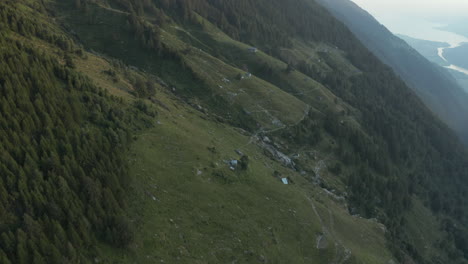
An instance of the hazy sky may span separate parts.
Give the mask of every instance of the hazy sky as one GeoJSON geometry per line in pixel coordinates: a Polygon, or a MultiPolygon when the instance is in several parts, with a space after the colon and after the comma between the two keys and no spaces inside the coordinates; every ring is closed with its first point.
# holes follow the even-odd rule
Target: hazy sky
{"type": "Polygon", "coordinates": [[[442,16],[467,15],[468,11],[468,0],[352,0],[375,16],[385,15],[391,13],[406,15],[435,16],[442,16]]]}
{"type": "Polygon", "coordinates": [[[450,24],[457,17],[464,17],[468,16],[468,0],[352,0],[362,8],[366,10],[391,31],[397,34],[402,34],[417,38],[445,42],[452,44],[463,42],[468,42],[468,39],[450,32],[437,30],[438,26],[450,24]]]}

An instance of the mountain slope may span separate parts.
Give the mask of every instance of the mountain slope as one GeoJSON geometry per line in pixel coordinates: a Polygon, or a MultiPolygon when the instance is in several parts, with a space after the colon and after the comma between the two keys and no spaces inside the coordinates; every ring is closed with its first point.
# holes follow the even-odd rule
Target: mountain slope
{"type": "Polygon", "coordinates": [[[48,1],[44,3],[22,0],[0,2],[2,50],[5,60],[17,56],[4,70],[6,76],[22,84],[2,91],[3,105],[23,110],[21,102],[35,102],[38,93],[57,100],[57,106],[46,106],[46,111],[21,110],[26,114],[13,118],[2,113],[0,121],[8,135],[2,137],[2,143],[11,141],[3,152],[0,203],[9,221],[0,225],[0,258],[3,263],[236,263],[408,263],[466,263],[466,205],[462,202],[466,195],[466,154],[453,133],[429,111],[408,87],[358,41],[346,27],[313,1],[299,0],[286,5],[282,0],[176,1],[111,0],[87,1],[48,1]],[[42,146],[34,142],[36,133],[28,134],[28,115],[35,121],[34,112],[64,112],[50,117],[54,124],[66,123],[66,130],[59,129],[50,135],[52,161],[63,161],[64,165],[25,162],[26,154],[42,151],[42,146]],[[14,176],[18,167],[25,171],[26,187],[22,180],[15,186],[14,176]],[[62,174],[45,183],[38,175],[62,174]],[[43,81],[39,76],[48,76],[55,84],[43,81]],[[37,68],[26,66],[44,60],[37,68]],[[43,211],[45,201],[49,201],[50,209],[43,211]],[[41,68],[40,74],[26,74],[41,68]],[[15,65],[24,66],[24,71],[16,69],[15,65]]]}
{"type": "Polygon", "coordinates": [[[1,75],[0,82],[1,92],[0,183],[0,233],[0,263],[87,263],[98,239],[117,247],[125,246],[132,240],[125,208],[124,187],[130,180],[126,154],[131,141],[130,131],[152,126],[147,121],[151,117],[130,104],[125,104],[91,82],[88,78],[77,71],[73,58],[85,54],[68,38],[63,36],[59,28],[50,23],[44,9],[37,10],[21,3],[1,2],[0,7],[1,75]]]}
{"type": "Polygon", "coordinates": [[[447,50],[447,51],[444,55],[446,56],[448,60],[461,67],[467,68],[468,67],[468,63],[466,61],[467,58],[466,53],[468,48],[467,47],[468,45],[466,44],[462,44],[461,46],[451,49],[447,50]]]}
{"type": "Polygon", "coordinates": [[[408,36],[402,35],[396,35],[402,39],[430,61],[438,65],[443,66],[449,66],[450,64],[446,61],[441,58],[438,54],[438,48],[449,47],[451,46],[447,43],[437,42],[425,40],[417,39],[408,36]]]}
{"type": "Polygon", "coordinates": [[[320,2],[349,27],[364,44],[385,63],[392,67],[395,72],[406,82],[408,86],[414,89],[431,110],[433,111],[443,120],[458,133],[462,140],[466,141],[468,133],[468,124],[467,120],[468,106],[468,96],[449,73],[431,63],[402,40],[395,36],[369,14],[352,2],[348,0],[320,0],[320,2]]]}
{"type": "MultiPolygon", "coordinates": [[[[448,66],[451,64],[442,59],[438,54],[438,48],[442,47],[446,47],[450,46],[446,43],[433,42],[429,41],[416,39],[406,36],[399,35],[399,37],[406,41],[410,45],[415,49],[422,55],[432,62],[441,66],[448,66]]],[[[460,86],[466,91],[468,91],[468,75],[458,71],[451,69],[447,69],[450,73],[457,81],[460,86]]]]}
{"type": "MultiPolygon", "coordinates": [[[[400,227],[404,217],[403,212],[408,209],[413,193],[424,199],[443,192],[444,202],[450,201],[463,193],[447,194],[453,184],[466,179],[458,169],[452,171],[447,178],[443,168],[449,164],[443,165],[440,169],[427,167],[427,163],[437,159],[443,164],[444,156],[457,157],[460,166],[465,154],[457,145],[454,135],[426,110],[423,105],[387,67],[383,65],[365,49],[345,27],[330,16],[319,6],[311,1],[299,1],[287,6],[280,2],[254,3],[250,1],[232,2],[201,1],[169,4],[164,2],[155,5],[145,2],[134,1],[131,6],[121,6],[123,11],[117,12],[106,7],[113,2],[88,5],[86,12],[93,17],[107,18],[111,15],[94,15],[98,12],[114,12],[113,16],[125,14],[132,22],[137,16],[144,21],[153,14],[167,14],[170,18],[161,20],[166,22],[148,21],[139,23],[153,26],[161,31],[161,39],[153,47],[172,54],[145,65],[143,56],[120,57],[125,61],[134,63],[172,82],[179,94],[183,96],[192,104],[200,102],[210,110],[229,120],[232,113],[240,111],[247,114],[238,118],[243,122],[253,119],[258,127],[242,126],[255,135],[267,133],[274,137],[276,141],[285,142],[286,148],[281,150],[292,155],[296,149],[306,153],[317,148],[338,160],[336,167],[344,166],[346,172],[341,180],[348,184],[353,211],[369,216],[379,215],[387,225],[391,226],[392,243],[401,244],[406,235],[400,227]],[[225,104],[235,108],[219,108],[220,101],[206,101],[224,87],[222,76],[218,76],[217,85],[210,80],[219,67],[219,60],[250,72],[266,81],[291,94],[311,107],[311,111],[292,125],[267,128],[261,116],[253,115],[245,101],[225,104]],[[174,73],[158,69],[158,65],[174,64],[174,59],[195,78],[197,85],[172,77],[174,73]],[[303,73],[323,84],[322,88],[301,89],[308,78],[303,73]],[[254,45],[267,53],[250,53],[245,45],[239,45],[236,40],[254,45]],[[277,10],[285,8],[287,16],[281,16],[275,20],[277,10]],[[299,51],[311,55],[309,60],[294,55],[299,51]],[[343,99],[320,95],[331,91],[343,99]],[[325,140],[329,136],[340,139],[337,147],[335,140],[325,140]],[[451,181],[446,189],[438,189],[439,184],[445,184],[451,181]],[[218,65],[208,70],[203,69],[209,64],[218,65]],[[394,195],[381,190],[386,186],[394,186],[387,190],[394,195]],[[408,158],[413,162],[403,165],[402,161],[408,158]],[[368,184],[367,190],[360,183],[361,179],[368,184]],[[390,199],[397,193],[401,196],[398,200],[390,199]],[[195,46],[202,53],[194,52],[191,46],[195,46]],[[225,32],[213,30],[213,25],[225,32]],[[204,58],[193,63],[201,54],[204,58]],[[262,14],[254,20],[248,18],[262,14]],[[403,93],[407,101],[400,100],[403,93]],[[259,11],[269,5],[269,10],[259,11]],[[295,31],[284,31],[293,27],[295,31]],[[342,129],[338,123],[346,124],[342,129]],[[298,19],[291,19],[293,13],[298,19]],[[318,130],[322,125],[325,131],[318,130]],[[433,141],[442,137],[442,141],[433,141]],[[276,38],[266,33],[271,32],[276,38]],[[427,148],[428,143],[433,147],[427,148]]],[[[107,24],[100,21],[84,24],[73,19],[87,19],[82,15],[66,13],[62,16],[75,32],[102,32],[107,24]]],[[[98,42],[106,39],[93,37],[82,41],[86,44],[102,46],[101,50],[109,54],[118,51],[98,42]]],[[[242,81],[232,83],[238,90],[253,96],[251,89],[243,89],[242,81]]],[[[264,114],[283,113],[282,108],[260,109],[264,114]]],[[[300,163],[305,171],[314,171],[306,159],[300,163]]],[[[139,43],[147,46],[147,37],[143,36],[139,43]]],[[[230,80],[240,72],[235,71],[226,77],[230,80]]],[[[227,92],[227,96],[237,96],[231,92],[227,92]]],[[[124,48],[133,52],[136,48],[124,48]]],[[[133,28],[137,33],[143,29],[133,28]]]]}

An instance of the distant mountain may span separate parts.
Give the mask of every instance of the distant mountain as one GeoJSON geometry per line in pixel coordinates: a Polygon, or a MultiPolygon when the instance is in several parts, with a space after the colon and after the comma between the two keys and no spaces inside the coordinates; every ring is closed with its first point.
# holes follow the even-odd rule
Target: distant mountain
{"type": "Polygon", "coordinates": [[[452,75],[456,78],[461,87],[463,87],[468,94],[468,75],[465,74],[454,70],[449,70],[452,75]]]}
{"type": "Polygon", "coordinates": [[[394,35],[367,12],[349,0],[318,0],[340,20],[345,23],[362,42],[368,48],[384,62],[393,68],[394,71],[405,81],[407,85],[414,89],[430,109],[446,122],[451,127],[468,143],[468,96],[447,71],[431,63],[405,42],[394,35]]]}
{"type": "Polygon", "coordinates": [[[448,67],[449,63],[441,58],[438,53],[439,48],[449,47],[450,44],[442,42],[438,42],[432,41],[413,38],[409,36],[397,34],[398,37],[402,39],[407,43],[430,61],[439,65],[448,67]]]}
{"type": "Polygon", "coordinates": [[[452,48],[453,49],[448,49],[444,52],[444,56],[445,56],[447,60],[456,65],[464,68],[468,68],[468,43],[464,43],[458,47],[452,48]]]}
{"type": "MultiPolygon", "coordinates": [[[[461,66],[462,65],[466,64],[466,46],[459,47],[451,49],[445,49],[444,56],[449,62],[446,61],[441,58],[438,53],[438,48],[447,47],[450,45],[445,43],[418,39],[403,35],[396,35],[404,40],[411,46],[430,61],[441,66],[448,66],[453,63],[461,66]]],[[[450,69],[446,69],[457,81],[460,86],[468,93],[468,75],[458,71],[450,69]]]]}

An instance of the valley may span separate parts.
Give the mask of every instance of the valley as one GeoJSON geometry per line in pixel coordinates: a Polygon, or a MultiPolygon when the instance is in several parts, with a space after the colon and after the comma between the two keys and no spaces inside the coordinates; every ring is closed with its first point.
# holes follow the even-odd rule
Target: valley
{"type": "Polygon", "coordinates": [[[404,40],[415,49],[431,62],[449,69],[451,73],[461,86],[468,92],[468,87],[466,83],[466,79],[468,78],[468,70],[462,67],[456,65],[451,63],[455,63],[458,65],[464,65],[464,58],[463,43],[457,43],[451,45],[447,43],[437,42],[417,39],[402,35],[397,35],[404,40]],[[449,59],[445,58],[449,56],[449,59]]]}
{"type": "MultiPolygon", "coordinates": [[[[468,191],[468,153],[458,137],[464,133],[463,117],[448,118],[453,112],[465,113],[457,88],[401,42],[391,42],[412,54],[419,76],[430,76],[430,80],[415,79],[420,86],[414,86],[378,58],[381,54],[365,45],[361,38],[330,12],[313,0],[297,0],[290,3],[280,0],[66,0],[62,1],[4,0],[0,5],[0,116],[0,264],[117,263],[231,263],[434,264],[443,263],[466,264],[468,252],[468,206],[463,202],[468,191]],[[448,109],[436,107],[453,100],[448,109]]],[[[406,60],[398,60],[403,72],[406,60]]]]}
{"type": "Polygon", "coordinates": [[[456,70],[466,74],[468,74],[468,70],[465,68],[468,68],[468,64],[466,62],[468,58],[466,57],[468,43],[461,43],[457,45],[443,51],[443,57],[447,60],[453,63],[452,65],[448,66],[448,68],[456,70]]]}

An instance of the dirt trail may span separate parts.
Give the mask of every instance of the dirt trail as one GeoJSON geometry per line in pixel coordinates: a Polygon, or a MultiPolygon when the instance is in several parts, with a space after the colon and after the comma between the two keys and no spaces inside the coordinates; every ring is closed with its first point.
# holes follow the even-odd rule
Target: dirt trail
{"type": "Polygon", "coordinates": [[[115,12],[117,13],[129,15],[131,13],[127,12],[120,10],[109,7],[107,7],[101,4],[98,4],[98,6],[109,11],[115,12]]]}
{"type": "MultiPolygon", "coordinates": [[[[244,148],[251,144],[255,141],[258,140],[258,135],[261,133],[265,134],[269,134],[277,131],[298,125],[300,123],[308,116],[311,109],[311,105],[307,105],[307,109],[305,110],[303,115],[299,120],[294,123],[290,125],[284,125],[284,124],[280,127],[268,130],[263,130],[265,129],[261,128],[258,130],[250,137],[248,142],[244,145],[238,148],[240,149],[244,148]]],[[[269,111],[267,110],[263,110],[267,112],[269,111]]]]}
{"type": "Polygon", "coordinates": [[[329,241],[326,243],[332,243],[334,240],[335,246],[335,255],[331,264],[345,264],[351,258],[352,254],[351,250],[345,247],[342,241],[337,237],[334,229],[335,223],[334,216],[331,210],[327,207],[328,215],[328,228],[325,223],[325,219],[320,215],[315,205],[315,202],[310,197],[306,196],[307,200],[309,201],[311,206],[321,225],[322,229],[322,234],[317,237],[316,242],[316,249],[326,249],[326,244],[324,247],[324,239],[327,239],[329,241]]]}

